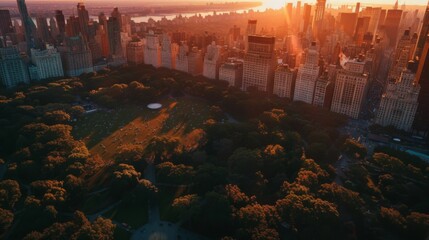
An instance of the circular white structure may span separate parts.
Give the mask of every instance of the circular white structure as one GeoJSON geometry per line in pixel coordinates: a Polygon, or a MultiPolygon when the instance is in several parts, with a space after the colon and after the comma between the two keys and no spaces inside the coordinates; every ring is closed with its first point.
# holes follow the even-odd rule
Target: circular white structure
{"type": "Polygon", "coordinates": [[[147,107],[148,108],[152,110],[157,110],[162,108],[162,104],[158,103],[150,103],[152,104],[148,104],[147,107]]]}

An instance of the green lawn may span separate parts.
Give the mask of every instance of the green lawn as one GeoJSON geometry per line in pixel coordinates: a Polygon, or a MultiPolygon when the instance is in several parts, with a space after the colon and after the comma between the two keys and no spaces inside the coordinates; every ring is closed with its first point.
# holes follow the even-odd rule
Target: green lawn
{"type": "Polygon", "coordinates": [[[104,111],[100,111],[85,115],[79,120],[73,128],[73,134],[75,138],[80,139],[84,139],[89,137],[86,143],[87,147],[91,148],[114,132],[118,130],[132,121],[137,118],[140,117],[150,118],[155,116],[158,112],[151,111],[142,106],[130,105],[125,106],[110,110],[110,112],[104,111]]]}
{"type": "Polygon", "coordinates": [[[123,203],[117,207],[112,209],[104,214],[103,215],[104,217],[109,218],[121,223],[126,223],[132,227],[132,228],[136,229],[142,226],[147,223],[148,219],[148,205],[147,201],[142,201],[142,202],[130,204],[128,202],[127,204],[123,203]]]}
{"type": "Polygon", "coordinates": [[[205,121],[209,118],[210,114],[210,107],[204,100],[193,98],[188,98],[179,98],[176,105],[172,110],[168,111],[170,115],[166,121],[162,129],[163,134],[169,131],[174,127],[181,126],[185,128],[184,134],[189,133],[196,128],[202,128],[205,121]]]}

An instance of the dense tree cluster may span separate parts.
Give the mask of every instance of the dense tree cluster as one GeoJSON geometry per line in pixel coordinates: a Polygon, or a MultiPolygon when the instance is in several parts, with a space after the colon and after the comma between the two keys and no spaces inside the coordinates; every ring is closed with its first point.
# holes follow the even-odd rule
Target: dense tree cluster
{"type": "Polygon", "coordinates": [[[386,239],[393,235],[401,239],[423,239],[428,236],[429,222],[428,165],[402,153],[384,149],[370,156],[366,148],[356,140],[341,135],[338,128],[347,122],[345,117],[302,103],[294,103],[256,91],[243,92],[220,81],[212,81],[169,70],[158,71],[150,66],[137,66],[122,69],[83,75],[79,78],[39,84],[3,93],[0,99],[0,172],[6,170],[0,181],[0,238],[5,236],[12,239],[114,239],[115,225],[108,219],[86,217],[115,202],[129,205],[146,203],[150,197],[165,203],[171,195],[171,201],[160,211],[175,215],[185,228],[215,239],[261,240],[290,239],[386,239]],[[153,136],[145,149],[139,143],[118,145],[112,162],[91,154],[84,142],[73,137],[74,122],[82,118],[85,112],[85,104],[95,104],[104,110],[120,108],[128,104],[143,104],[167,97],[193,97],[209,104],[211,115],[205,122],[204,129],[197,130],[204,138],[195,149],[185,148],[177,137],[153,136]],[[353,162],[338,176],[333,166],[341,154],[345,154],[353,162]],[[148,166],[156,168],[156,185],[141,176],[148,166]]]}

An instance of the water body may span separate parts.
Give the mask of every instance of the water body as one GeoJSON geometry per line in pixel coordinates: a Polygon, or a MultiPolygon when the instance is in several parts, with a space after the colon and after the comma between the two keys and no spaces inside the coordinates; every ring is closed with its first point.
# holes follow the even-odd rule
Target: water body
{"type": "MultiPolygon", "coordinates": [[[[180,13],[162,14],[156,14],[144,16],[141,16],[131,17],[131,21],[132,20],[137,23],[148,22],[150,18],[151,19],[155,21],[159,21],[163,19],[164,17],[168,20],[172,20],[178,16],[180,15],[183,17],[187,17],[187,18],[198,15],[197,16],[201,15],[203,17],[212,16],[214,13],[214,11],[203,11],[201,12],[180,13]]],[[[257,12],[257,11],[261,12],[266,11],[267,7],[263,5],[256,7],[248,8],[232,11],[216,11],[216,15],[228,14],[232,12],[240,14],[247,12],[251,10],[257,12]]],[[[91,19],[98,21],[98,16],[90,16],[91,19]]],[[[37,25],[36,18],[32,18],[33,22],[37,25]]],[[[18,20],[19,23],[21,23],[21,19],[19,18],[12,18],[18,20]]],[[[49,17],[47,20],[49,26],[49,17]]],[[[68,17],[69,16],[66,16],[66,21],[68,17]]]]}
{"type": "MultiPolygon", "coordinates": [[[[183,13],[176,13],[161,15],[151,15],[134,17],[130,18],[135,22],[138,23],[147,22],[150,20],[148,19],[153,19],[155,21],[159,21],[163,19],[164,17],[168,20],[172,20],[175,18],[180,15],[183,17],[191,17],[197,15],[197,16],[201,15],[202,17],[211,16],[215,13],[212,11],[202,11],[204,12],[183,13]]],[[[262,6],[257,7],[249,8],[233,11],[217,11],[216,14],[218,15],[227,14],[232,12],[239,13],[244,13],[250,10],[257,11],[265,11],[266,7],[262,6]]],[[[93,17],[96,18],[98,17],[93,17]]]]}

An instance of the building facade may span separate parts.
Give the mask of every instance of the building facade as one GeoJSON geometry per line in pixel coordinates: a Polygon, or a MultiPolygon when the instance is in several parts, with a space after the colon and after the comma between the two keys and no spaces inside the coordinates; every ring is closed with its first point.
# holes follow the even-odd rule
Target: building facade
{"type": "Polygon", "coordinates": [[[229,86],[233,86],[236,87],[241,88],[243,75],[243,61],[242,59],[230,58],[224,63],[220,66],[219,73],[219,80],[227,81],[229,84],[229,86]]]}
{"type": "Polygon", "coordinates": [[[81,36],[69,37],[65,39],[65,45],[58,48],[61,55],[63,66],[64,72],[66,76],[78,76],[84,73],[88,73],[94,71],[92,59],[92,55],[89,47],[85,39],[81,36]]]}
{"type": "Polygon", "coordinates": [[[345,68],[338,71],[336,77],[334,94],[331,107],[331,111],[342,114],[346,115],[352,118],[357,119],[359,116],[361,109],[366,93],[369,76],[364,72],[365,66],[365,62],[363,58],[351,60],[345,63],[345,68]]]}
{"type": "Polygon", "coordinates": [[[320,70],[319,63],[319,54],[317,50],[316,44],[314,41],[309,48],[304,51],[303,56],[303,63],[299,66],[297,76],[293,100],[296,101],[301,101],[312,105],[314,92],[316,81],[319,75],[320,70]]]}
{"type": "Polygon", "coordinates": [[[161,54],[161,61],[162,67],[164,67],[170,69],[176,69],[176,61],[177,55],[179,51],[179,45],[175,43],[172,43],[171,38],[168,34],[164,34],[162,35],[161,54]]]}
{"type": "Polygon", "coordinates": [[[274,78],[273,94],[274,94],[280,97],[285,97],[291,99],[293,98],[293,94],[295,85],[296,75],[296,70],[291,68],[287,65],[279,65],[275,71],[274,78]]]}
{"type": "Polygon", "coordinates": [[[408,69],[403,71],[399,80],[395,82],[392,82],[387,85],[386,92],[383,94],[376,118],[376,123],[383,126],[393,126],[400,130],[411,131],[418,105],[418,98],[420,90],[420,85],[416,82],[415,73],[409,69],[408,69]]]}
{"type": "Polygon", "coordinates": [[[132,41],[128,43],[127,48],[127,60],[129,64],[137,65],[140,64],[144,63],[144,45],[142,41],[132,41]]]}
{"type": "Polygon", "coordinates": [[[22,83],[26,84],[30,82],[27,66],[21,57],[17,48],[13,47],[8,47],[6,48],[0,48],[0,79],[3,86],[7,88],[14,87],[22,83]]]}
{"type": "Polygon", "coordinates": [[[146,36],[146,43],[144,51],[144,62],[157,68],[161,67],[161,48],[159,39],[159,35],[157,34],[153,31],[149,31],[149,32],[146,36]]]}
{"type": "Polygon", "coordinates": [[[273,83],[274,79],[274,72],[276,65],[276,59],[274,49],[275,41],[275,37],[259,36],[254,35],[248,37],[248,49],[246,53],[244,58],[243,71],[243,79],[242,90],[247,91],[249,87],[253,87],[260,91],[268,92],[272,92],[273,83]]]}
{"type": "Polygon", "coordinates": [[[46,79],[51,78],[60,77],[64,76],[64,73],[60,54],[52,45],[47,45],[46,50],[41,50],[31,49],[31,56],[32,64],[37,67],[37,72],[38,80],[46,79]]]}
{"type": "Polygon", "coordinates": [[[207,47],[207,51],[204,58],[203,76],[209,79],[218,79],[219,77],[219,69],[221,64],[223,60],[223,47],[216,45],[214,41],[212,44],[207,47]]]}
{"type": "Polygon", "coordinates": [[[202,51],[197,48],[199,47],[192,47],[188,54],[188,73],[195,76],[201,75],[203,71],[203,58],[202,51]]]}

